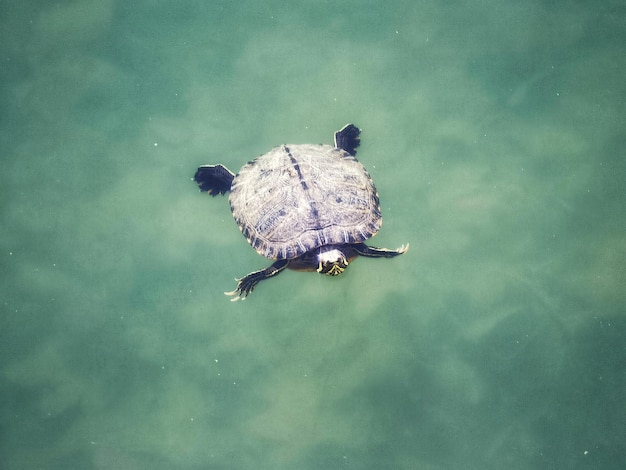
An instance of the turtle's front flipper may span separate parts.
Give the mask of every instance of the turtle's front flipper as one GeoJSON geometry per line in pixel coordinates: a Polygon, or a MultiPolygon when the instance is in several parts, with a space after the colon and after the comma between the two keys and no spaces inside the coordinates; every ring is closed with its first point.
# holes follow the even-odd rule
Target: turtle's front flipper
{"type": "Polygon", "coordinates": [[[242,278],[237,280],[238,282],[236,289],[230,292],[225,292],[226,295],[233,296],[235,297],[230,300],[235,301],[241,299],[245,299],[253,290],[257,284],[261,281],[277,275],[286,268],[289,263],[289,260],[284,259],[275,261],[272,265],[267,268],[257,271],[251,273],[242,278]]]}
{"type": "Polygon", "coordinates": [[[365,257],[379,258],[380,257],[391,258],[402,254],[407,252],[409,248],[409,244],[403,245],[399,248],[395,250],[392,250],[384,248],[370,247],[363,243],[355,244],[350,247],[359,255],[365,257]]]}
{"type": "Polygon", "coordinates": [[[360,129],[352,124],[348,124],[335,133],[334,137],[335,143],[335,147],[339,148],[344,150],[353,156],[356,155],[356,149],[360,144],[360,140],[359,136],[360,132],[360,129]]]}
{"type": "Polygon", "coordinates": [[[213,196],[220,194],[224,194],[230,190],[233,179],[235,175],[229,169],[219,163],[218,165],[208,165],[199,167],[194,177],[195,182],[197,183],[201,191],[206,192],[213,196]]]}

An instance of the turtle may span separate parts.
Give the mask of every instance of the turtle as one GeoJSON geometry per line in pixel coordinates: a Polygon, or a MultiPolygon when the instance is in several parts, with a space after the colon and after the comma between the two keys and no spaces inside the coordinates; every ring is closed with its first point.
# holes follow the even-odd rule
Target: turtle
{"type": "Polygon", "coordinates": [[[233,217],[249,244],[261,255],[274,261],[269,267],[255,271],[239,279],[234,290],[224,294],[234,297],[230,300],[245,299],[261,281],[274,277],[287,268],[298,271],[313,271],[332,276],[341,275],[352,260],[359,256],[373,258],[392,258],[408,251],[408,243],[395,250],[370,246],[364,243],[381,229],[382,219],[378,193],[368,172],[355,156],[360,143],[360,129],[350,122],[334,134],[334,145],[304,144],[283,144],[245,164],[236,175],[222,164],[204,165],[198,168],[193,179],[201,191],[213,196],[228,194],[233,217]]]}

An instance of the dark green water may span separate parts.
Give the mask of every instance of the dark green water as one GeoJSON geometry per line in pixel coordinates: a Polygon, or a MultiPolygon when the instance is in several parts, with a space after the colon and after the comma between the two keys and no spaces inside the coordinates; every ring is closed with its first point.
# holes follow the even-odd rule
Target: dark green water
{"type": "Polygon", "coordinates": [[[0,115],[1,191],[0,264],[0,469],[622,469],[626,456],[626,11],[622,1],[283,2],[85,0],[56,2],[0,2],[0,115]],[[231,303],[222,293],[236,287],[233,279],[270,264],[249,247],[230,216],[227,200],[200,194],[190,179],[199,164],[223,162],[233,169],[280,143],[332,143],[332,133],[349,121],[364,129],[359,157],[377,182],[385,223],[372,244],[393,248],[410,241],[411,251],[393,260],[358,259],[340,278],[289,272],[260,285],[246,302],[231,303]]]}

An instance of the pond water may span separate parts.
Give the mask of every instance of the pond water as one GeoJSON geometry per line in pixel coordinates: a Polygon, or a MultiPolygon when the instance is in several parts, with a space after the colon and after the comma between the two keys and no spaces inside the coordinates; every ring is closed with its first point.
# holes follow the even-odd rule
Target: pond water
{"type": "Polygon", "coordinates": [[[0,117],[1,181],[0,452],[3,469],[382,469],[452,469],[621,468],[626,458],[626,113],[626,12],[622,2],[402,1],[235,2],[86,0],[79,2],[3,2],[0,6],[0,117]],[[350,121],[363,129],[358,157],[374,178],[381,198],[384,225],[371,244],[393,249],[410,242],[410,252],[391,260],[358,259],[338,278],[288,271],[261,284],[245,302],[230,302],[223,292],[233,290],[236,278],[271,264],[249,246],[232,219],[227,199],[199,193],[191,179],[198,165],[222,162],[233,170],[281,143],[332,143],[333,132],[350,121]]]}

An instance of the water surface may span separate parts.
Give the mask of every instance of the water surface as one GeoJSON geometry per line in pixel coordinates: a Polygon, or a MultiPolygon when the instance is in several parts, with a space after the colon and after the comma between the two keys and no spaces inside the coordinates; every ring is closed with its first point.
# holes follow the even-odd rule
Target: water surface
{"type": "Polygon", "coordinates": [[[625,10],[620,2],[392,2],[354,1],[289,4],[282,2],[126,2],[91,0],[76,2],[3,2],[0,6],[0,114],[1,184],[0,449],[2,468],[167,469],[277,469],[620,468],[626,458],[626,348],[626,225],[625,10]],[[410,241],[411,251],[393,260],[358,259],[340,278],[288,272],[262,284],[246,302],[231,303],[222,293],[235,287],[234,279],[270,264],[249,247],[232,220],[226,198],[201,195],[190,179],[198,165],[221,162],[233,169],[280,143],[331,143],[333,131],[352,121],[364,130],[358,157],[373,176],[381,197],[384,226],[371,244],[393,248],[410,241]]]}

